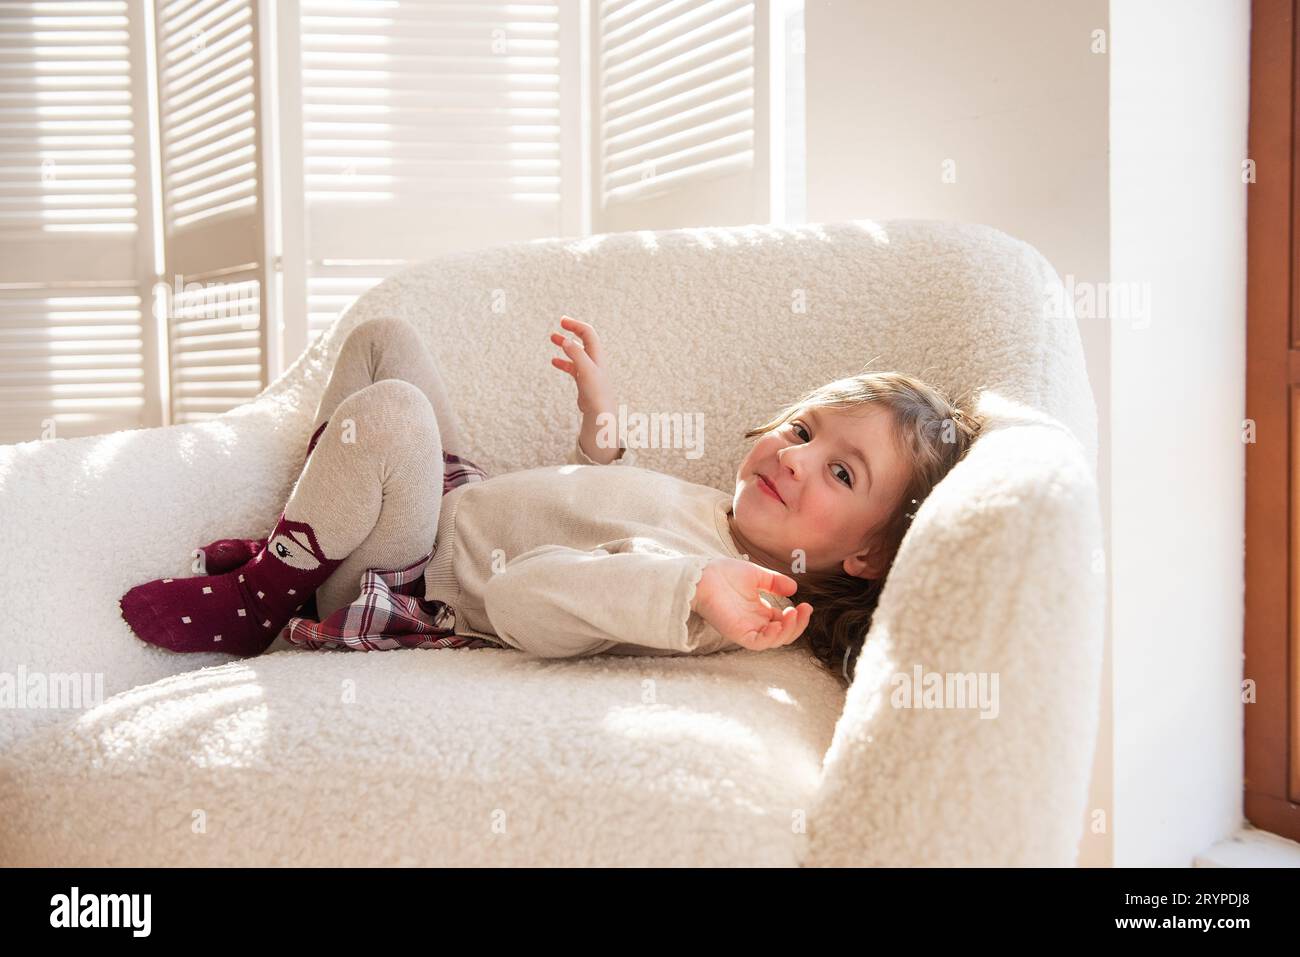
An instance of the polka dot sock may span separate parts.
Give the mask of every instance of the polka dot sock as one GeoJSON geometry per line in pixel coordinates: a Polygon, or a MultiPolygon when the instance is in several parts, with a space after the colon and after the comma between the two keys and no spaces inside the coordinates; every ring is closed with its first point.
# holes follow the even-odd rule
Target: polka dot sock
{"type": "Polygon", "coordinates": [[[125,620],[141,640],[177,652],[216,651],[247,657],[263,653],[295,613],[343,560],[326,558],[309,524],[287,521],[282,513],[268,540],[268,546],[238,568],[219,574],[185,578],[155,580],[132,588],[118,601],[125,620]]]}

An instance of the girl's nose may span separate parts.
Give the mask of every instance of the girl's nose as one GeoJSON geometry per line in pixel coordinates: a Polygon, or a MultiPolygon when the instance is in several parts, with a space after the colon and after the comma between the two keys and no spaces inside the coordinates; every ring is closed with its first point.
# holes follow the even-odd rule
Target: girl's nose
{"type": "Polygon", "coordinates": [[[778,451],[778,464],[783,468],[789,469],[793,477],[797,479],[801,477],[802,469],[802,460],[799,453],[795,451],[799,446],[789,446],[778,451]]]}

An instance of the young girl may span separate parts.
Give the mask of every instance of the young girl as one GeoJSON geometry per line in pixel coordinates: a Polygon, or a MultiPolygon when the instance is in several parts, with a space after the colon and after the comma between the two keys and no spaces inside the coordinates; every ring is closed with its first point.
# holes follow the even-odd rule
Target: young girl
{"type": "Polygon", "coordinates": [[[151,581],[131,589],[120,601],[123,616],[140,639],[179,652],[217,650],[248,657],[263,652],[283,630],[289,642],[311,648],[510,647],[547,657],[617,654],[703,654],[738,647],[757,651],[792,643],[806,632],[812,652],[849,681],[888,570],[917,505],[968,450],[981,425],[931,386],[904,374],[864,372],[814,389],[745,436],[758,439],[738,466],[734,494],[634,466],[635,451],[601,439],[602,415],[617,408],[593,326],[564,316],[560,325],[577,337],[549,336],[567,356],[551,362],[576,380],[583,425],[566,464],[491,477],[447,448],[464,448],[448,394],[417,329],[401,319],[365,320],[347,335],[318,409],[305,467],[267,540],[219,540],[199,551],[205,576],[151,581]]]}

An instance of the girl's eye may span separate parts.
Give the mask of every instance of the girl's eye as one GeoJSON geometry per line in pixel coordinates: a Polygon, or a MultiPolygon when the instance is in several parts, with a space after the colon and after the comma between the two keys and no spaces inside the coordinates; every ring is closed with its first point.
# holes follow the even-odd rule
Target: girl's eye
{"type": "MultiPolygon", "coordinates": [[[[836,464],[833,468],[838,468],[844,473],[844,477],[839,480],[848,487],[852,489],[852,479],[851,474],[844,466],[836,464]]],[[[801,437],[806,441],[810,438],[810,434],[802,424],[798,422],[792,422],[790,428],[800,430],[801,437]]]]}

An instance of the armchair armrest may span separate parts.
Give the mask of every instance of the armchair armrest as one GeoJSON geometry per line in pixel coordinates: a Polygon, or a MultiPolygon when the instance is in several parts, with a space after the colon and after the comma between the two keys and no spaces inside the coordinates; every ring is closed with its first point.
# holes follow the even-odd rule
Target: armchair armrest
{"type": "Polygon", "coordinates": [[[1104,567],[1097,485],[1081,445],[1065,428],[1034,412],[1010,412],[990,421],[985,433],[922,505],[887,580],[824,764],[822,781],[809,824],[809,866],[1073,866],[1081,837],[1098,722],[1104,626],[1104,567]]]}
{"type": "Polygon", "coordinates": [[[97,699],[171,675],[230,660],[223,654],[175,654],[140,641],[121,617],[118,599],[135,584],[161,577],[192,575],[192,550],[219,537],[263,535],[270,529],[302,466],[315,407],[329,371],[328,355],[342,339],[337,326],[314,344],[285,373],[252,401],[205,422],[0,446],[0,599],[6,607],[0,626],[0,672],[25,685],[26,707],[13,707],[0,725],[0,750],[28,733],[98,703],[97,699]],[[44,704],[28,693],[46,695],[44,704]]]}

